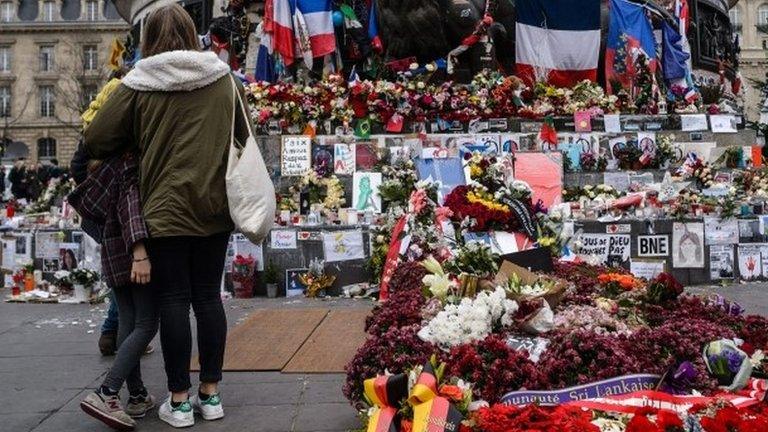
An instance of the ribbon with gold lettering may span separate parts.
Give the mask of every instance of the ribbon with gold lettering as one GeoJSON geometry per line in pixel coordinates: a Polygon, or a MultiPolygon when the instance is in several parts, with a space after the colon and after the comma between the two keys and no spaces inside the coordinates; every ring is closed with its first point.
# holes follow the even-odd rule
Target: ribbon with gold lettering
{"type": "Polygon", "coordinates": [[[417,380],[411,392],[408,402],[413,406],[414,416],[412,432],[453,432],[458,431],[463,417],[461,413],[444,397],[438,395],[438,381],[431,363],[427,362],[417,380]]]}
{"type": "Polygon", "coordinates": [[[408,376],[405,374],[397,374],[399,375],[384,376],[368,379],[364,381],[364,394],[373,405],[375,409],[369,420],[367,432],[397,432],[400,428],[400,423],[398,413],[400,402],[408,397],[408,376]]]}

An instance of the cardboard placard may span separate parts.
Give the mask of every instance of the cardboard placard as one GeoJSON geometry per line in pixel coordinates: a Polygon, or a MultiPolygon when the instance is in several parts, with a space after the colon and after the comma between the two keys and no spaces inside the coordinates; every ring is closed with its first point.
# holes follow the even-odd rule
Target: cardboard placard
{"type": "Polygon", "coordinates": [[[642,278],[649,280],[656,278],[657,276],[665,271],[665,260],[653,260],[631,259],[630,266],[630,271],[635,277],[642,278]]]}
{"type": "Polygon", "coordinates": [[[281,176],[302,176],[311,168],[312,164],[311,137],[306,136],[284,136],[282,139],[281,154],[281,176]]]}
{"type": "MultiPolygon", "coordinates": [[[[512,275],[517,275],[522,283],[526,285],[532,285],[541,279],[541,276],[523,267],[517,265],[505,260],[502,263],[494,279],[495,285],[507,286],[509,280],[512,275]]],[[[566,281],[547,276],[547,280],[554,280],[556,285],[545,294],[537,297],[544,298],[553,309],[558,305],[566,291],[568,284],[566,281]]],[[[518,300],[523,300],[533,298],[532,296],[522,295],[512,295],[508,294],[508,297],[518,300]]]]}
{"type": "Polygon", "coordinates": [[[297,249],[297,240],[296,231],[292,230],[271,230],[271,249],[297,249]]]}

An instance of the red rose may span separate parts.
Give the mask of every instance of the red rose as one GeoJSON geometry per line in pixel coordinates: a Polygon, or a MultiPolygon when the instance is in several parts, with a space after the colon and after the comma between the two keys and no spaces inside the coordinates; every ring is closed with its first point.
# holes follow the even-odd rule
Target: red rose
{"type": "Polygon", "coordinates": [[[637,414],[627,423],[626,432],[665,432],[659,426],[652,422],[645,415],[637,414]]]}

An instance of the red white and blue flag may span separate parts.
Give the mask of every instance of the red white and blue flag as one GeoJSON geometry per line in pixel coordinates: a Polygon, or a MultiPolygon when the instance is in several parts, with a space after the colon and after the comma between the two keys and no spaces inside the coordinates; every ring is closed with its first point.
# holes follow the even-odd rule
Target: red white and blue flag
{"type": "Polygon", "coordinates": [[[304,21],[308,32],[312,55],[315,58],[329,54],[335,51],[335,37],[332,16],[332,4],[331,0],[296,0],[296,9],[303,15],[304,21]]]}
{"type": "Polygon", "coordinates": [[[264,33],[271,34],[272,48],[273,51],[281,56],[285,64],[289,65],[293,63],[295,55],[294,50],[293,13],[292,0],[267,0],[265,3],[264,26],[264,33]]]}
{"type": "Polygon", "coordinates": [[[516,51],[517,75],[530,85],[538,81],[545,81],[558,86],[571,86],[582,80],[596,81],[600,46],[600,0],[517,0],[516,5],[517,18],[516,29],[516,51]]]}
{"type": "Polygon", "coordinates": [[[610,0],[610,18],[608,34],[606,44],[606,88],[609,94],[614,92],[614,84],[618,83],[625,88],[632,88],[635,76],[638,72],[635,67],[635,62],[640,55],[644,55],[649,61],[649,68],[653,73],[656,68],[656,43],[651,23],[643,6],[624,0],[610,0]]]}
{"type": "Polygon", "coordinates": [[[335,51],[335,37],[332,19],[332,5],[331,0],[266,0],[264,18],[264,33],[271,35],[273,51],[281,56],[285,65],[293,64],[297,56],[305,57],[305,64],[308,58],[311,68],[311,58],[321,57],[335,51]]]}

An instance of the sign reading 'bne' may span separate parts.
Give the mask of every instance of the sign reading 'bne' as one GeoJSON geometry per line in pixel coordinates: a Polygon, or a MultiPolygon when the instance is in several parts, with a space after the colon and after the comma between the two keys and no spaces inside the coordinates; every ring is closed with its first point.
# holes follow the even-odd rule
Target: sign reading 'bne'
{"type": "Polygon", "coordinates": [[[668,256],[670,252],[669,245],[669,235],[646,235],[637,237],[638,245],[638,257],[664,257],[668,256]]]}

